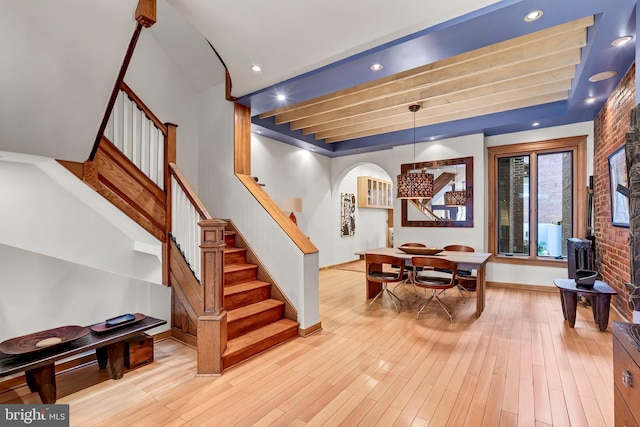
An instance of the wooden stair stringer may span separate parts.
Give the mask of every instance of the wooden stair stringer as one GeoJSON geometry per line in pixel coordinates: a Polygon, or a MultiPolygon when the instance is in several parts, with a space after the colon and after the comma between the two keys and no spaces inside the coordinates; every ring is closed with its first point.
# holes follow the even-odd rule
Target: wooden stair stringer
{"type": "Polygon", "coordinates": [[[196,279],[182,254],[173,241],[169,238],[170,264],[171,268],[170,275],[170,284],[172,291],[172,313],[171,326],[172,336],[177,339],[190,345],[195,346],[197,342],[197,325],[199,316],[203,315],[202,310],[203,304],[202,299],[201,286],[196,279]]]}

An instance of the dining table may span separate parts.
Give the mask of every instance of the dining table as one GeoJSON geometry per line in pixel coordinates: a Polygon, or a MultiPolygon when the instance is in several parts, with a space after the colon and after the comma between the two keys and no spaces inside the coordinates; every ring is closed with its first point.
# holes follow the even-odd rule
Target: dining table
{"type": "MultiPolygon", "coordinates": [[[[447,251],[443,250],[433,255],[429,255],[449,260],[457,264],[457,269],[462,270],[476,270],[477,279],[476,284],[476,318],[481,315],[485,306],[486,278],[486,265],[491,256],[491,253],[475,252],[447,251]]],[[[366,254],[373,254],[390,255],[405,260],[405,265],[410,265],[411,258],[418,256],[427,256],[425,255],[417,255],[406,253],[395,247],[381,247],[383,248],[369,249],[355,254],[366,258],[366,254]]],[[[381,290],[382,284],[366,280],[366,299],[368,300],[374,297],[381,290]]],[[[373,269],[381,269],[380,265],[371,264],[373,269]]],[[[369,265],[367,265],[367,271],[369,271],[369,265]]]]}

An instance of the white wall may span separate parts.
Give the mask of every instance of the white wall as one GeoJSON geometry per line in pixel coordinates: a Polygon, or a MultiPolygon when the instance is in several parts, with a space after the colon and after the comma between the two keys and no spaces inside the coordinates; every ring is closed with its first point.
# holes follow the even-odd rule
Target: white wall
{"type": "MultiPolygon", "coordinates": [[[[199,159],[199,195],[213,217],[232,220],[267,270],[287,296],[297,311],[300,328],[308,328],[319,322],[318,253],[304,255],[260,205],[236,177],[234,173],[234,104],[224,99],[225,87],[220,84],[200,96],[199,159]]],[[[321,182],[322,168],[313,165],[322,159],[313,156],[296,157],[299,153],[275,145],[276,155],[272,157],[263,152],[270,168],[285,170],[291,162],[282,164],[277,157],[290,154],[296,158],[294,172],[298,174],[311,170],[308,176],[317,177],[321,182]]],[[[297,176],[291,174],[287,191],[292,195],[306,196],[296,191],[315,191],[314,180],[304,180],[296,185],[297,176]]],[[[267,185],[280,175],[270,174],[260,176],[254,171],[261,181],[267,185]]],[[[301,222],[314,222],[313,218],[301,216],[301,222]]],[[[313,203],[307,203],[311,212],[313,203]]]]}
{"type": "Polygon", "coordinates": [[[332,164],[336,160],[285,144],[257,134],[252,134],[252,175],[259,177],[259,182],[265,184],[265,191],[280,205],[283,197],[301,197],[303,201],[303,212],[296,214],[299,228],[308,235],[319,250],[319,267],[325,267],[359,259],[355,253],[369,248],[386,246],[387,226],[388,213],[386,209],[356,208],[356,228],[354,236],[341,237],[340,232],[340,205],[342,193],[351,193],[357,196],[357,176],[366,176],[393,181],[387,172],[376,164],[364,162],[352,165],[338,177],[332,179],[332,164]]]}
{"type": "MultiPolygon", "coordinates": [[[[74,325],[87,326],[121,314],[139,312],[170,322],[171,309],[170,288],[110,273],[0,244],[0,264],[2,272],[0,307],[0,341],[14,337],[61,326],[74,325]]],[[[168,324],[150,331],[152,334],[169,329],[168,324]]]]}
{"type": "Polygon", "coordinates": [[[341,262],[358,259],[357,253],[369,248],[386,247],[388,223],[388,209],[356,207],[355,216],[355,232],[353,236],[340,236],[341,196],[344,192],[354,194],[357,201],[358,195],[357,181],[359,176],[367,176],[393,182],[390,176],[379,166],[367,163],[357,165],[345,174],[332,193],[332,213],[330,219],[332,232],[326,249],[331,258],[341,262]],[[344,257],[341,261],[336,257],[344,257]]]}
{"type": "MultiPolygon", "coordinates": [[[[486,177],[484,166],[485,160],[484,140],[483,135],[477,134],[455,138],[421,143],[416,145],[416,162],[448,159],[462,157],[473,157],[473,193],[474,209],[473,216],[474,220],[473,227],[402,227],[400,200],[395,199],[394,220],[395,243],[400,244],[404,242],[422,242],[431,247],[441,247],[451,244],[461,244],[473,247],[478,251],[485,251],[484,231],[486,227],[485,211],[483,202],[486,198],[485,193],[486,189],[484,184],[486,177]]],[[[400,173],[400,163],[413,163],[413,147],[409,145],[393,148],[394,157],[397,161],[396,172],[400,173]]]]}
{"type": "Polygon", "coordinates": [[[6,245],[50,256],[74,263],[155,283],[161,283],[162,276],[161,263],[161,244],[156,239],[54,160],[42,157],[0,152],[0,221],[0,244],[6,245]]]}
{"type": "Polygon", "coordinates": [[[324,223],[329,214],[327,203],[327,199],[330,182],[330,159],[326,157],[282,143],[260,135],[252,134],[251,143],[251,171],[253,176],[258,177],[260,183],[265,184],[264,189],[277,204],[281,206],[284,197],[298,197],[303,199],[303,211],[295,214],[298,226],[304,233],[308,235],[316,246],[320,245],[328,230],[324,223]]]}
{"type": "Polygon", "coordinates": [[[85,161],[90,154],[110,95],[130,39],[136,26],[133,17],[137,1],[125,0],[102,2],[89,2],[82,0],[32,0],[28,1],[0,0],[0,50],[2,54],[2,77],[0,81],[0,91],[3,100],[0,104],[0,128],[2,132],[0,150],[24,153],[75,161],[85,161]],[[60,144],[51,141],[52,137],[65,142],[60,144]]]}
{"type": "Polygon", "coordinates": [[[197,146],[198,142],[197,129],[198,114],[197,109],[197,94],[181,73],[168,58],[166,54],[149,32],[143,31],[140,38],[124,80],[158,118],[161,122],[170,122],[178,125],[176,142],[177,164],[191,185],[197,190],[197,146]]]}

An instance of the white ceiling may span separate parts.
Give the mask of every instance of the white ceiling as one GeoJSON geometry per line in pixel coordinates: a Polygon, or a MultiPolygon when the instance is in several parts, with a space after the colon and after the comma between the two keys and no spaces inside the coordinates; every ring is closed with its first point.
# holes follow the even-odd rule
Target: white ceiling
{"type": "Polygon", "coordinates": [[[327,0],[315,2],[298,0],[168,0],[171,5],[182,13],[214,46],[230,72],[233,84],[232,95],[237,97],[250,93],[398,38],[435,25],[492,4],[497,0],[412,1],[409,6],[390,0],[327,0]],[[259,74],[253,72],[247,64],[259,64],[264,70],[259,74]]]}

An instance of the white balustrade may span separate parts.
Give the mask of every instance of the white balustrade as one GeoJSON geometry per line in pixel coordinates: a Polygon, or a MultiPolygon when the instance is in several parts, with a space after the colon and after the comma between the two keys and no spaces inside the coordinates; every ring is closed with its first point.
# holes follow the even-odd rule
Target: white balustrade
{"type": "Polygon", "coordinates": [[[128,96],[125,92],[120,90],[105,130],[105,136],[130,160],[148,177],[164,191],[164,134],[155,124],[128,96]]]}
{"type": "Polygon", "coordinates": [[[199,213],[176,180],[172,175],[171,181],[172,195],[172,216],[171,233],[198,281],[200,281],[201,272],[200,227],[198,224],[202,219],[199,213]]]}

